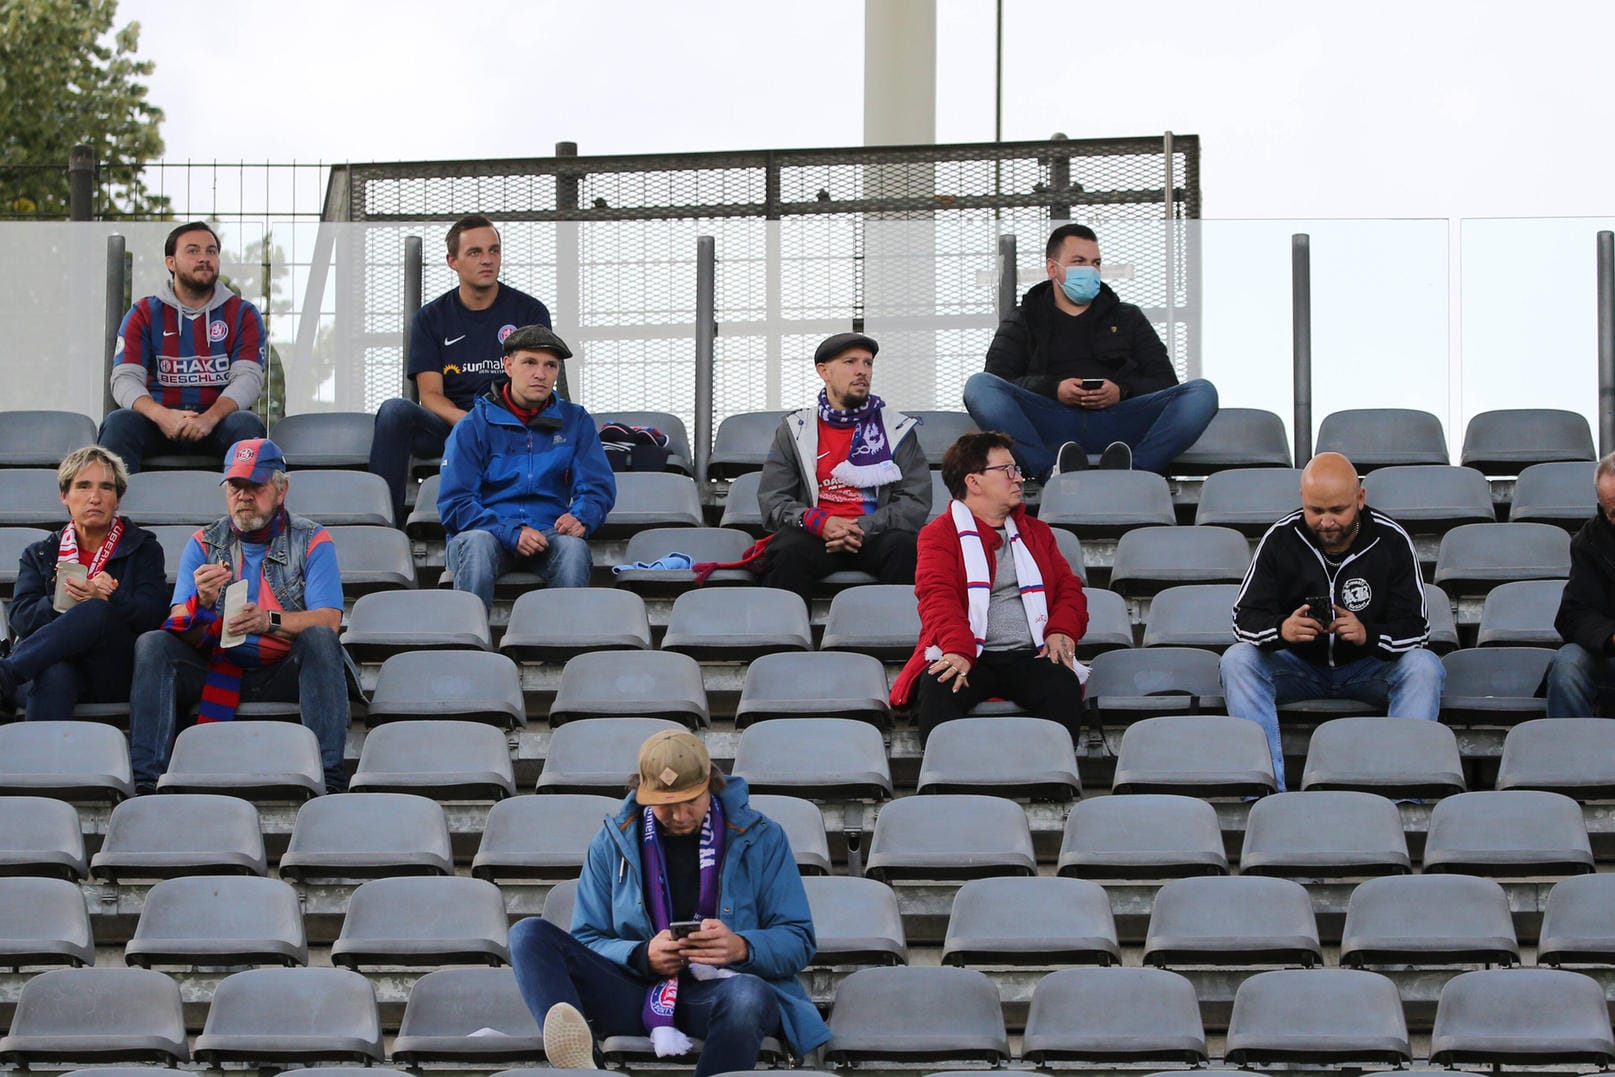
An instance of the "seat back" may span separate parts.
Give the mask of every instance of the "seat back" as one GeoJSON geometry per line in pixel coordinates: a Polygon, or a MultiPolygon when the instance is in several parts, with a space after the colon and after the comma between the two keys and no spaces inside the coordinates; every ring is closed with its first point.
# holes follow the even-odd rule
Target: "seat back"
{"type": "Polygon", "coordinates": [[[1160,888],[1152,905],[1143,956],[1145,965],[1192,964],[1299,964],[1309,967],[1323,963],[1311,900],[1305,888],[1293,880],[1240,875],[1186,878],[1169,881],[1160,888]]]}
{"type": "Polygon", "coordinates": [[[1152,600],[1143,636],[1144,647],[1167,645],[1199,647],[1220,652],[1235,642],[1232,625],[1232,608],[1239,591],[1237,584],[1188,584],[1162,589],[1152,600]]]}
{"type": "Polygon", "coordinates": [[[1423,858],[1425,873],[1454,872],[1495,877],[1589,873],[1594,867],[1586,826],[1579,804],[1562,794],[1533,790],[1493,790],[1462,793],[1442,800],[1432,810],[1423,858]]]}
{"type": "Polygon", "coordinates": [[[109,725],[84,721],[47,721],[18,722],[0,726],[0,794],[52,796],[70,800],[119,800],[134,795],[128,744],[123,732],[109,725]]]}
{"type": "Polygon", "coordinates": [[[271,435],[284,454],[289,466],[294,469],[331,468],[368,468],[376,418],[372,412],[319,412],[285,416],[276,423],[271,435]]]}
{"type": "Polygon", "coordinates": [[[1481,594],[1502,583],[1519,580],[1567,578],[1570,565],[1569,535],[1561,528],[1539,523],[1477,523],[1461,525],[1447,532],[1441,541],[1433,581],[1452,594],[1481,594]]]}
{"type": "MultiPolygon", "coordinates": [[[[327,531],[337,552],[344,595],[355,597],[381,590],[416,588],[417,582],[410,541],[404,533],[391,526],[361,525],[328,526],[327,531]]],[[[308,478],[322,473],[310,472],[308,478]]]]}
{"type": "Polygon", "coordinates": [[[237,797],[208,794],[178,794],[141,797],[124,801],[113,810],[101,848],[91,860],[92,875],[116,882],[124,878],[159,878],[199,874],[267,874],[267,864],[257,809],[250,803],[237,797]]]}
{"type": "Polygon", "coordinates": [[[816,798],[889,799],[894,791],[881,731],[866,722],[843,718],[815,717],[777,719],[751,725],[741,734],[733,771],[755,791],[816,798]]]}
{"type": "Polygon", "coordinates": [[[1071,528],[1085,535],[1118,535],[1137,527],[1174,524],[1176,518],[1167,481],[1159,475],[1144,471],[1092,470],[1056,476],[1044,487],[1038,518],[1051,526],[1071,528]]]}
{"type": "Polygon", "coordinates": [[[60,878],[0,877],[0,965],[69,964],[76,966],[94,965],[95,951],[88,911],[82,891],[76,882],[60,878]]]}
{"type": "Polygon", "coordinates": [[[1103,887],[1092,881],[1068,878],[1024,877],[969,879],[956,892],[943,945],[942,963],[946,965],[969,966],[985,964],[1082,964],[1119,965],[1121,956],[1109,900],[1103,887]]]}
{"type": "Polygon", "coordinates": [[[554,729],[537,783],[538,793],[587,793],[621,797],[628,776],[636,771],[639,746],[655,732],[684,728],[679,723],[665,719],[626,717],[578,719],[554,729]]]}
{"type": "Polygon", "coordinates": [[[22,1064],[58,1062],[156,1061],[170,1066],[190,1060],[178,984],[166,975],[142,969],[87,968],[53,970],[34,974],[22,985],[8,1034],[0,1039],[0,1061],[22,1064]]]}
{"type": "Polygon", "coordinates": [[[1575,529],[1588,520],[1598,509],[1594,476],[1597,464],[1589,462],[1534,463],[1523,469],[1516,480],[1509,516],[1509,522],[1540,522],[1575,529]]]}
{"type": "Polygon", "coordinates": [[[1498,790],[1536,789],[1558,792],[1580,800],[1605,799],[1615,794],[1615,724],[1604,718],[1568,717],[1530,720],[1511,728],[1506,736],[1495,785],[1498,790]]]}
{"type": "Polygon", "coordinates": [[[1394,797],[1439,797],[1465,791],[1465,780],[1456,734],[1442,724],[1421,719],[1365,717],[1343,717],[1317,725],[1310,740],[1302,782],[1302,790],[1359,790],[1394,797]]]}
{"type": "Polygon", "coordinates": [[[858,969],[839,984],[829,1018],[831,1036],[825,1056],[838,1064],[859,1061],[930,1061],[946,1059],[973,1059],[1001,1063],[1009,1059],[1009,1047],[996,987],[986,975],[970,968],[906,967],[858,969]]]}
{"type": "Polygon", "coordinates": [[[1545,461],[1592,461],[1595,455],[1592,436],[1586,418],[1578,412],[1555,409],[1508,409],[1483,412],[1472,417],[1466,429],[1461,455],[1462,464],[1487,474],[1506,475],[1522,474],[1521,468],[1545,461]]]}
{"type": "Polygon", "coordinates": [[[1238,583],[1243,579],[1251,559],[1248,541],[1235,529],[1208,525],[1189,526],[1140,527],[1123,534],[1117,544],[1110,580],[1110,588],[1125,596],[1149,595],[1167,586],[1191,584],[1238,583]]]}
{"type": "Polygon", "coordinates": [[[1447,982],[1442,989],[1431,1036],[1430,1055],[1432,1064],[1441,1065],[1474,1062],[1496,1065],[1543,1065],[1593,1062],[1603,1069],[1615,1061],[1615,1042],[1602,986],[1588,975],[1552,969],[1465,971],[1447,982]]]}
{"type": "Polygon", "coordinates": [[[684,592],[675,600],[661,646],[664,650],[710,660],[746,660],[781,651],[811,651],[812,639],[807,606],[798,594],[774,587],[701,589],[684,592]]]}
{"type": "Polygon", "coordinates": [[[412,792],[446,799],[500,799],[514,794],[514,777],[508,748],[503,731],[479,722],[422,719],[379,726],[368,732],[351,786],[354,791],[412,792]]]}
{"type": "Polygon", "coordinates": [[[82,879],[87,873],[85,850],[78,813],[71,804],[50,798],[36,796],[0,795],[0,876],[45,876],[74,880],[82,879]]]}
{"type": "Polygon", "coordinates": [[[868,654],[828,651],[802,653],[788,652],[760,656],[749,663],[735,718],[737,729],[766,718],[800,716],[837,716],[855,718],[886,730],[891,721],[886,674],[881,662],[868,654]]]}
{"type": "Polygon", "coordinates": [[[148,890],[135,931],[124,949],[128,964],[146,967],[159,963],[189,965],[265,964],[307,965],[308,951],[300,900],[295,889],[285,881],[254,877],[198,876],[163,880],[148,890]]]}
{"type": "Polygon", "coordinates": [[[1209,802],[1195,797],[1167,794],[1137,794],[1084,800],[1075,805],[1067,819],[1058,860],[1059,874],[1094,879],[1112,878],[1145,879],[1229,873],[1229,865],[1216,812],[1209,802]]]}
{"type": "Polygon", "coordinates": [[[805,877],[828,875],[832,870],[824,817],[820,808],[812,801],[799,797],[774,794],[753,794],[749,801],[753,808],[781,826],[786,835],[800,872],[805,877]]]}
{"type": "Polygon", "coordinates": [[[542,1033],[519,992],[513,971],[509,968],[483,969],[440,969],[421,976],[413,985],[393,1047],[393,1060],[402,1065],[414,1065],[433,1060],[502,1059],[535,1060],[543,1056],[542,1033]],[[472,1035],[482,1029],[493,1029],[498,1035],[472,1035]]]}
{"type": "Polygon", "coordinates": [[[1372,472],[1363,483],[1369,505],[1392,518],[1410,533],[1438,533],[1462,523],[1496,522],[1489,484],[1483,475],[1473,469],[1442,465],[1402,465],[1380,468],[1372,472]]]}
{"type": "Polygon", "coordinates": [[[843,589],[832,598],[820,649],[857,651],[881,660],[905,660],[912,654],[920,631],[919,617],[912,586],[897,584],[870,584],[843,589]]]}
{"type": "Polygon", "coordinates": [[[179,524],[201,527],[219,518],[224,513],[225,501],[217,471],[148,471],[131,476],[126,493],[120,504],[120,511],[141,526],[179,524]]]}
{"type": "Polygon", "coordinates": [[[566,662],[549,717],[552,726],[590,717],[627,716],[664,717],[678,721],[691,728],[702,728],[711,722],[700,666],[691,656],[664,651],[624,652],[595,652],[576,655],[566,662]]]}
{"type": "MultiPolygon", "coordinates": [[[[294,476],[288,499],[296,508],[297,513],[319,522],[329,528],[339,526],[376,526],[395,529],[390,493],[385,479],[369,471],[340,469],[313,469],[306,466],[294,476]]],[[[348,563],[344,558],[344,575],[348,563]]]]}
{"type": "Polygon", "coordinates": [[[454,866],[445,812],[435,800],[413,794],[372,792],[323,795],[304,804],[298,812],[286,852],[279,859],[281,877],[297,883],[318,879],[424,874],[451,874],[454,866]]]}
{"type": "Polygon", "coordinates": [[[216,986],[204,1028],[196,1043],[196,1058],[212,1066],[228,1061],[259,1061],[360,1060],[378,1062],[383,1058],[382,1036],[375,994],[370,982],[358,973],[336,968],[257,969],[227,975],[216,986]]]}
{"type": "Polygon", "coordinates": [[[331,948],[331,961],[338,967],[357,969],[369,965],[508,964],[506,905],[498,887],[488,880],[448,876],[422,876],[371,880],[360,885],[351,895],[340,935],[331,948]]]}
{"type": "Polygon", "coordinates": [[[1264,971],[1243,981],[1237,989],[1228,1027],[1226,1058],[1235,1065],[1284,1062],[1314,1065],[1358,1061],[1404,1065],[1412,1058],[1403,1007],[1395,983],[1383,975],[1348,969],[1264,971]]]}
{"type": "Polygon", "coordinates": [[[905,965],[909,959],[902,919],[895,894],[887,885],[868,878],[826,875],[805,877],[803,883],[814,925],[817,948],[812,962],[816,965],[905,965]]]}
{"type": "Polygon", "coordinates": [[[1276,787],[1267,740],[1258,724],[1239,718],[1215,716],[1154,717],[1134,723],[1124,731],[1112,785],[1114,793],[1153,792],[1205,796],[1247,796],[1273,792],[1276,787]]]}
{"type": "Polygon", "coordinates": [[[1258,467],[1220,471],[1208,476],[1202,485],[1196,509],[1195,524],[1231,527],[1250,537],[1260,536],[1277,520],[1293,512],[1299,502],[1300,469],[1288,467],[1258,467]]]}
{"type": "Polygon", "coordinates": [[[1502,887],[1493,880],[1459,875],[1409,875],[1367,880],[1351,891],[1341,946],[1341,965],[1359,967],[1365,964],[1405,963],[1412,964],[1477,963],[1517,964],[1520,957],[1508,898],[1502,887]]]}
{"type": "Polygon", "coordinates": [[[491,640],[486,609],[476,595],[467,592],[432,589],[396,591],[381,591],[360,596],[350,611],[342,643],[358,661],[378,661],[401,651],[430,649],[491,650],[491,640]]]}
{"type": "Polygon", "coordinates": [[[651,635],[644,599],[630,591],[591,587],[530,590],[516,598],[500,646],[501,652],[519,661],[561,662],[584,651],[650,649],[651,635]]]}
{"type": "Polygon", "coordinates": [[[201,793],[223,791],[251,799],[285,799],[304,800],[324,793],[323,768],[317,736],[309,728],[294,722],[238,720],[195,724],[181,731],[174,744],[169,766],[156,785],[163,792],[201,793]]]}
{"type": "MultiPolygon", "coordinates": [[[[55,468],[0,468],[0,526],[39,528],[49,530],[59,528],[68,516],[61,501],[55,468]]],[[[127,495],[120,505],[120,512],[128,513],[127,495]]],[[[215,494],[214,509],[216,514],[219,503],[215,494]]]]}
{"type": "Polygon", "coordinates": [[[1399,465],[1445,465],[1450,463],[1445,435],[1440,420],[1428,411],[1394,408],[1370,408],[1337,411],[1325,416],[1319,426],[1315,443],[1315,453],[1336,452],[1344,454],[1362,475],[1379,467],[1399,465]]]}
{"type": "Polygon", "coordinates": [[[422,718],[447,718],[484,722],[507,730],[525,726],[527,721],[519,668],[511,658],[499,653],[435,651],[413,651],[391,656],[382,663],[369,706],[367,720],[372,726],[386,722],[422,718]]]}
{"type": "Polygon", "coordinates": [[[1194,985],[1179,974],[1159,969],[1125,967],[1108,969],[1088,968],[1061,969],[1043,977],[1035,986],[1026,1024],[1022,1058],[1039,1065],[1056,1061],[1105,1061],[1112,1062],[1175,1061],[1193,1065],[1207,1061],[1207,1047],[1194,985]]]}
{"type": "Polygon", "coordinates": [[[1171,468],[1172,474],[1193,475],[1220,472],[1224,469],[1261,467],[1288,468],[1292,462],[1290,447],[1282,419],[1275,413],[1261,409],[1220,407],[1197,440],[1174,460],[1171,468]]]}
{"type": "Polygon", "coordinates": [[[877,818],[866,867],[868,876],[884,881],[902,878],[960,879],[1004,875],[1034,875],[1037,868],[1025,812],[1012,801],[984,795],[952,794],[901,798],[884,806],[877,818]]]}
{"type": "Polygon", "coordinates": [[[56,468],[64,457],[78,448],[95,443],[97,435],[96,424],[90,417],[71,411],[24,410],[0,412],[0,468],[56,468]]]}
{"type": "Polygon", "coordinates": [[[1345,791],[1282,792],[1253,803],[1246,827],[1240,862],[1241,875],[1266,875],[1299,878],[1376,876],[1411,872],[1411,862],[1399,812],[1390,799],[1368,792],[1345,791]]]}
{"type": "Polygon", "coordinates": [[[788,411],[737,412],[725,418],[719,424],[715,433],[712,453],[709,458],[707,479],[731,478],[748,471],[761,470],[780,422],[788,411]]]}
{"type": "Polygon", "coordinates": [[[544,796],[522,795],[499,802],[489,813],[472,869],[475,878],[492,881],[527,878],[575,878],[582,867],[589,844],[600,831],[604,822],[615,814],[618,802],[610,797],[584,794],[554,794],[544,796]]]}
{"type": "Polygon", "coordinates": [[[927,740],[918,778],[919,793],[975,793],[1066,802],[1082,795],[1071,735],[1064,723],[1041,717],[969,717],[938,724],[927,740]]]}
{"type": "Polygon", "coordinates": [[[1555,625],[1565,585],[1561,580],[1522,580],[1501,584],[1486,595],[1476,641],[1480,646],[1507,645],[1539,646],[1557,648],[1564,642],[1555,625]]]}

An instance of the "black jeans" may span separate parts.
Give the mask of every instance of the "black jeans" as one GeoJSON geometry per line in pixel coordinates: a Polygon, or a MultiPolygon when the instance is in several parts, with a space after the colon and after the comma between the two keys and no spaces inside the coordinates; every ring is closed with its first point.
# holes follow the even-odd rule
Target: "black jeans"
{"type": "Polygon", "coordinates": [[[1031,716],[1060,722],[1076,740],[1084,711],[1082,686],[1073,670],[1054,663],[1032,651],[982,651],[966,676],[967,686],[955,693],[952,678],[944,683],[927,671],[916,681],[915,713],[923,743],[939,723],[963,717],[979,702],[995,697],[1011,700],[1031,716]]]}
{"type": "Polygon", "coordinates": [[[862,546],[857,553],[827,553],[823,539],[800,529],[779,531],[766,547],[761,584],[793,591],[809,603],[814,582],[835,572],[857,570],[875,575],[882,584],[913,584],[915,575],[917,532],[890,529],[866,535],[862,546]]]}
{"type": "Polygon", "coordinates": [[[25,716],[30,720],[72,719],[76,702],[115,702],[129,699],[136,635],[107,600],[92,599],[81,602],[23,639],[2,663],[18,683],[30,683],[25,716]]]}

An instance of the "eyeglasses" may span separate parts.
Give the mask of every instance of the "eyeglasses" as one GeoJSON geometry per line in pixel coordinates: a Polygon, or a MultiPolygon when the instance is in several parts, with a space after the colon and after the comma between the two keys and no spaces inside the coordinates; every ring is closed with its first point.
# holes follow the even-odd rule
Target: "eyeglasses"
{"type": "Polygon", "coordinates": [[[982,472],[993,471],[1001,471],[1005,473],[1006,477],[1012,480],[1017,480],[1023,478],[1023,472],[1020,466],[1015,463],[1002,464],[984,467],[982,472]]]}

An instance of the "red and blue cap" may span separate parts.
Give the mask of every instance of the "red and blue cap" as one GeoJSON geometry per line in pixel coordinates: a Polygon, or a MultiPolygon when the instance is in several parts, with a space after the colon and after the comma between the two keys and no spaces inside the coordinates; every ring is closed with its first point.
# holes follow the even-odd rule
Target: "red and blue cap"
{"type": "Polygon", "coordinates": [[[226,465],[220,485],[232,479],[239,479],[260,485],[269,481],[275,471],[286,471],[286,462],[281,449],[272,441],[266,438],[245,439],[232,445],[226,457],[226,465]]]}

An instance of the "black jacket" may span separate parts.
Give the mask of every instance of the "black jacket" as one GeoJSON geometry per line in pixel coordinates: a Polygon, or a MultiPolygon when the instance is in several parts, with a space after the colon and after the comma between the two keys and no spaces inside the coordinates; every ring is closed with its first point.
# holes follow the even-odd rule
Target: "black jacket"
{"type": "Polygon", "coordinates": [[[1615,527],[1599,513],[1580,528],[1571,541],[1571,568],[1554,625],[1563,639],[1580,645],[1596,656],[1615,656],[1612,639],[1615,635],[1615,527]]]}
{"type": "MultiPolygon", "coordinates": [[[[125,519],[125,531],[104,570],[120,583],[108,601],[125,620],[135,634],[159,628],[169,613],[171,588],[166,582],[163,550],[153,533],[133,525],[125,519]]],[[[56,569],[62,536],[60,530],[25,548],[19,561],[19,573],[7,612],[10,628],[21,640],[61,616],[53,607],[56,569]]]]}
{"type": "Polygon", "coordinates": [[[1413,542],[1402,528],[1387,516],[1365,506],[1359,532],[1338,567],[1330,567],[1298,509],[1267,530],[1259,544],[1234,605],[1233,622],[1236,638],[1269,650],[1287,647],[1316,664],[1341,665],[1369,656],[1389,660],[1426,643],[1429,630],[1422,582],[1413,542]],[[1292,644],[1281,638],[1280,625],[1310,596],[1327,594],[1339,605],[1352,611],[1366,627],[1367,646],[1352,645],[1326,633],[1305,644],[1292,644]]]}
{"type": "Polygon", "coordinates": [[[1083,318],[1093,334],[1093,360],[1073,367],[1054,352],[1055,319],[1070,318],[1055,306],[1053,281],[1046,280],[1027,290],[1020,305],[1000,325],[987,353],[985,371],[1042,395],[1055,398],[1060,380],[1071,377],[1104,377],[1116,382],[1125,398],[1157,391],[1177,385],[1177,376],[1166,350],[1148,319],[1137,306],[1124,302],[1104,283],[1083,318]]]}

